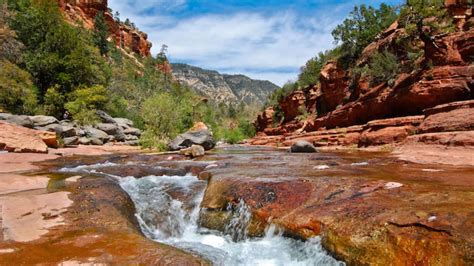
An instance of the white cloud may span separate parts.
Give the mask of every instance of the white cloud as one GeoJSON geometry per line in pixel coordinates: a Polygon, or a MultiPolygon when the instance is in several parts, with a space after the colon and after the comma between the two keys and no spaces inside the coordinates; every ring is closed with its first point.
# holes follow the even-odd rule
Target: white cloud
{"type": "MultiPolygon", "coordinates": [[[[140,8],[132,8],[127,1],[110,0],[110,4],[114,10],[119,10],[122,14],[122,18],[129,17],[142,30],[148,33],[150,39],[154,45],[152,50],[155,55],[163,44],[167,44],[170,61],[189,62],[203,68],[219,70],[228,73],[242,73],[254,78],[267,79],[279,85],[283,84],[290,79],[295,79],[299,68],[310,58],[319,52],[333,47],[331,32],[340,19],[334,17],[333,13],[322,10],[310,17],[301,17],[290,11],[284,11],[268,15],[260,13],[244,12],[229,14],[204,14],[179,20],[169,16],[159,15],[143,15],[144,10],[158,6],[163,5],[164,0],[148,0],[140,2],[140,8]]],[[[185,0],[176,0],[172,6],[176,8],[181,8],[186,5],[185,0]]],[[[166,1],[168,8],[170,1],[166,1]]]]}

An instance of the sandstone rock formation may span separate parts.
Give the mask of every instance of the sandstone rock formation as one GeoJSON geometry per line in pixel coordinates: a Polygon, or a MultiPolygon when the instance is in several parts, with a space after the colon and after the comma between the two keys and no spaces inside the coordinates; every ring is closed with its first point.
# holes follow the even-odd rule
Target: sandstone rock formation
{"type": "Polygon", "coordinates": [[[145,57],[151,56],[150,50],[153,44],[147,40],[148,38],[147,34],[122,23],[117,22],[109,12],[107,0],[58,0],[60,8],[68,21],[74,24],[81,24],[90,30],[94,25],[94,18],[99,12],[103,12],[109,28],[110,36],[111,41],[118,47],[123,49],[128,52],[136,54],[145,57]]]}
{"type": "Polygon", "coordinates": [[[43,136],[47,142],[53,145],[56,140],[56,136],[54,134],[54,140],[50,139],[50,135],[45,132],[35,130],[0,121],[0,150],[5,150],[11,152],[23,152],[44,153],[48,153],[48,147],[44,140],[43,142],[43,136]]]}
{"type": "MultiPolygon", "coordinates": [[[[468,22],[473,20],[472,7],[462,1],[454,3],[447,3],[450,14],[457,14],[453,18],[456,23],[462,20],[456,31],[446,34],[434,35],[427,39],[420,37],[420,44],[425,54],[417,60],[420,67],[405,72],[401,71],[392,81],[378,84],[371,84],[366,76],[355,80],[352,69],[344,70],[333,61],[329,61],[321,71],[318,84],[293,92],[280,101],[278,106],[284,118],[282,121],[274,121],[274,107],[269,108],[259,115],[255,123],[258,133],[249,143],[255,145],[290,146],[299,139],[308,140],[317,146],[356,145],[360,147],[377,146],[393,143],[400,143],[414,134],[473,130],[472,105],[468,101],[474,98],[474,24],[468,22]],[[309,113],[302,122],[299,116],[305,112],[309,113]]],[[[388,50],[399,56],[398,60],[400,65],[406,65],[405,52],[398,41],[407,31],[396,21],[364,50],[357,63],[357,67],[362,67],[370,61],[370,56],[377,51],[388,50]]]]}

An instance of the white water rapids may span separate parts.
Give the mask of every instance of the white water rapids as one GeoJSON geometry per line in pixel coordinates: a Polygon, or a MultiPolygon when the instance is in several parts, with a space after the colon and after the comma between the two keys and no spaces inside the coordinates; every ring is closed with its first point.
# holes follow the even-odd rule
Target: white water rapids
{"type": "Polygon", "coordinates": [[[228,211],[232,213],[232,219],[225,227],[224,233],[219,232],[199,227],[198,223],[201,203],[206,185],[206,181],[202,181],[193,175],[179,176],[148,176],[140,178],[130,177],[119,177],[101,172],[101,168],[117,166],[115,163],[106,162],[92,165],[83,165],[70,168],[61,168],[60,172],[104,174],[117,179],[124,190],[129,194],[135,205],[137,211],[136,215],[143,233],[152,240],[170,245],[190,252],[210,260],[215,265],[266,265],[279,265],[283,266],[302,265],[345,265],[330,256],[322,247],[319,238],[314,238],[305,242],[281,236],[273,225],[268,228],[265,236],[261,238],[248,238],[246,234],[247,225],[252,217],[248,207],[242,199],[237,206],[229,206],[228,211]]]}
{"type": "Polygon", "coordinates": [[[149,176],[138,179],[131,177],[121,179],[120,183],[123,189],[129,194],[136,206],[137,216],[143,233],[149,238],[159,242],[168,244],[199,255],[211,261],[216,265],[344,265],[330,256],[323,250],[318,237],[305,242],[284,237],[277,233],[273,226],[267,229],[266,237],[260,238],[247,238],[245,232],[246,227],[251,217],[248,208],[242,200],[235,209],[231,222],[227,225],[224,233],[203,229],[198,226],[199,213],[206,182],[198,180],[195,176],[149,176]]]}

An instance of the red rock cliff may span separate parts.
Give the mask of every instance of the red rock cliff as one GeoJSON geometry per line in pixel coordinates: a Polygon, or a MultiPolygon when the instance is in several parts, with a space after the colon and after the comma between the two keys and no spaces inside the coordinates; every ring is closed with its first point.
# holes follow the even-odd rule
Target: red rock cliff
{"type": "MultiPolygon", "coordinates": [[[[419,45],[424,55],[417,60],[419,67],[398,73],[392,81],[379,84],[371,84],[365,76],[354,82],[350,82],[351,69],[345,70],[341,68],[333,61],[328,62],[320,73],[319,84],[291,93],[278,104],[284,118],[280,124],[270,123],[271,118],[266,118],[271,110],[260,115],[256,124],[260,139],[256,139],[257,143],[281,143],[291,145],[291,138],[302,137],[319,142],[314,136],[318,135],[322,141],[331,143],[331,138],[326,137],[324,130],[352,127],[343,132],[359,131],[357,134],[370,127],[365,124],[377,119],[399,118],[422,115],[425,109],[449,103],[474,99],[474,17],[472,13],[472,7],[461,2],[448,5],[448,10],[452,17],[457,29],[449,34],[433,34],[428,38],[420,38],[419,45]],[[301,109],[309,113],[304,121],[299,121],[301,109]],[[270,137],[262,139],[265,134],[270,137]]],[[[357,63],[360,67],[367,63],[372,53],[387,50],[396,55],[401,68],[409,63],[406,59],[406,51],[396,43],[407,32],[400,24],[394,23],[364,50],[357,63]]],[[[403,139],[414,133],[412,128],[397,128],[401,136],[394,139],[403,139]]],[[[347,143],[365,145],[368,141],[353,138],[347,143]]],[[[327,134],[342,134],[336,130],[327,134]]],[[[391,130],[390,134],[395,135],[395,130],[391,130]]],[[[335,143],[343,143],[334,138],[335,143]]],[[[393,128],[400,125],[388,125],[393,128]]],[[[370,137],[377,136],[373,132],[370,137]]]]}
{"type": "Polygon", "coordinates": [[[95,16],[100,12],[104,12],[107,23],[109,27],[110,35],[110,40],[114,42],[116,46],[124,49],[125,51],[133,53],[146,57],[151,55],[150,51],[152,44],[147,40],[148,36],[144,33],[122,23],[117,23],[109,12],[107,0],[59,0],[60,8],[68,21],[74,24],[81,24],[89,29],[93,28],[95,16]]]}

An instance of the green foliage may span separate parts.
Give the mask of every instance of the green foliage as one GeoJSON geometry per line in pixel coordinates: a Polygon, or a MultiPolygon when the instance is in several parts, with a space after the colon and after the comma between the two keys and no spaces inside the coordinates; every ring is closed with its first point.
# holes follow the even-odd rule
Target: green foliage
{"type": "Polygon", "coordinates": [[[37,104],[36,93],[31,77],[28,72],[24,71],[14,64],[6,60],[0,60],[0,109],[14,113],[29,114],[34,113],[37,104]]]}
{"type": "Polygon", "coordinates": [[[284,86],[279,89],[275,90],[270,96],[264,108],[271,106],[277,107],[278,103],[280,102],[287,96],[293,92],[299,89],[298,83],[289,81],[284,86]]]}
{"type": "Polygon", "coordinates": [[[342,54],[339,60],[342,66],[346,67],[346,68],[353,64],[366,46],[375,40],[376,36],[384,30],[397,19],[397,14],[395,8],[382,3],[378,9],[365,5],[357,6],[354,9],[346,19],[332,31],[332,34],[336,43],[340,43],[342,54]]]}
{"type": "Polygon", "coordinates": [[[84,125],[90,124],[94,124],[99,120],[95,112],[100,109],[104,109],[109,100],[108,93],[107,89],[100,85],[89,87],[83,87],[76,90],[69,95],[69,101],[65,105],[66,109],[71,113],[73,118],[80,123],[84,125]]]}
{"type": "Polygon", "coordinates": [[[60,13],[56,2],[47,0],[32,1],[28,0],[18,0],[16,7],[18,12],[11,22],[12,29],[16,31],[18,38],[26,47],[24,58],[27,70],[31,73],[39,90],[40,101],[42,102],[47,89],[59,84],[62,95],[66,94],[81,86],[91,86],[97,84],[106,85],[108,76],[107,66],[92,43],[91,38],[83,29],[71,26],[65,22],[60,13]]]}
{"type": "Polygon", "coordinates": [[[178,98],[167,92],[160,92],[143,102],[142,109],[143,119],[146,124],[146,131],[152,133],[160,139],[165,140],[173,138],[185,130],[189,127],[189,120],[192,115],[192,111],[190,101],[185,98],[178,98]]]}
{"type": "Polygon", "coordinates": [[[394,80],[399,71],[399,64],[396,56],[388,51],[384,51],[382,52],[378,52],[372,55],[367,72],[371,80],[372,85],[377,85],[381,83],[388,82],[390,86],[394,80]]]}
{"type": "Polygon", "coordinates": [[[314,85],[319,83],[319,76],[322,69],[328,60],[332,59],[336,57],[337,49],[331,49],[333,50],[328,50],[324,52],[321,52],[316,56],[307,61],[305,65],[300,69],[300,73],[298,77],[298,85],[301,87],[306,87],[310,85],[314,85]]]}
{"type": "Polygon", "coordinates": [[[57,85],[47,89],[46,94],[45,92],[43,107],[43,112],[47,115],[49,115],[57,117],[61,117],[61,115],[65,112],[64,105],[66,102],[66,96],[61,93],[58,85],[57,85]]]}
{"type": "Polygon", "coordinates": [[[107,55],[109,51],[109,44],[107,39],[109,35],[109,31],[103,12],[99,12],[96,16],[94,20],[94,22],[93,39],[95,44],[99,49],[101,55],[107,55]]]}
{"type": "Polygon", "coordinates": [[[420,29],[424,26],[429,26],[431,31],[430,35],[446,33],[454,31],[455,27],[451,17],[448,13],[443,0],[408,0],[406,5],[401,9],[399,23],[405,27],[408,35],[428,34],[420,29]],[[434,19],[424,20],[426,18],[432,18],[434,19]]]}

